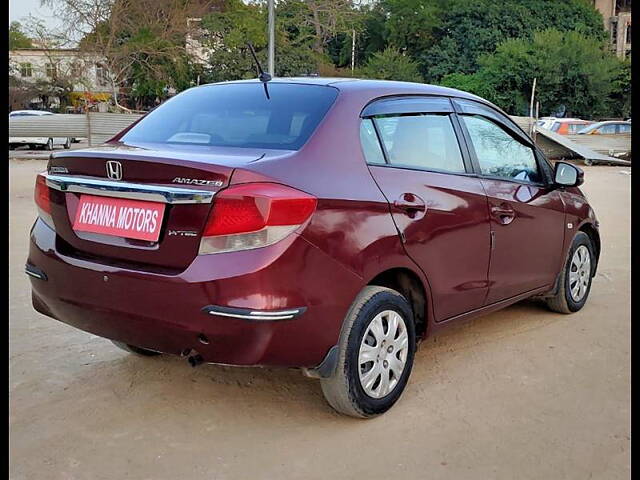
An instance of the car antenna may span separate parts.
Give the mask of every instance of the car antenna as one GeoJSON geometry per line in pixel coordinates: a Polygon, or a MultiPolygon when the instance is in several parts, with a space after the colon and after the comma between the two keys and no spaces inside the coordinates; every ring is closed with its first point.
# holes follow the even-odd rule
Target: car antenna
{"type": "Polygon", "coordinates": [[[251,42],[247,42],[250,52],[255,62],[259,74],[258,78],[263,84],[265,92],[267,99],[270,99],[267,84],[272,78],[271,74],[264,72],[256,55],[255,51],[251,42]]]}

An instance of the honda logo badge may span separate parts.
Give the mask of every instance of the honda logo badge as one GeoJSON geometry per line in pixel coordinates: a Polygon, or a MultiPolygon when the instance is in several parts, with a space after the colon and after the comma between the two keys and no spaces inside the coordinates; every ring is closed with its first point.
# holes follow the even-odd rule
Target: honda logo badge
{"type": "Polygon", "coordinates": [[[122,176],[123,171],[121,163],[117,161],[107,161],[106,164],[107,177],[113,180],[121,180],[123,175],[122,176]]]}

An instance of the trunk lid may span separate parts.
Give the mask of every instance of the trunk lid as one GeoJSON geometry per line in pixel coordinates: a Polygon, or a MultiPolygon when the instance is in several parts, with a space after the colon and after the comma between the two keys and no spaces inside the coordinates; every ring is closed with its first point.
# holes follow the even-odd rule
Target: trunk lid
{"type": "MultiPolygon", "coordinates": [[[[63,184],[75,186],[51,190],[51,214],[56,232],[57,249],[63,254],[77,258],[121,267],[167,274],[176,274],[185,269],[197,255],[201,233],[205,225],[212,204],[210,200],[186,203],[182,200],[165,204],[158,241],[137,240],[98,233],[73,230],[73,225],[82,195],[107,195],[118,198],[133,194],[126,191],[130,183],[135,188],[175,191],[182,190],[214,193],[228,185],[234,169],[265,157],[264,151],[245,149],[193,146],[149,145],[133,147],[120,144],[109,144],[100,147],[52,154],[48,166],[48,174],[52,180],[61,178],[63,184]],[[119,180],[109,179],[107,164],[110,160],[118,162],[121,175],[119,180]],[[101,183],[119,189],[117,193],[101,190],[101,183]]],[[[209,195],[198,195],[201,200],[209,195]]]]}

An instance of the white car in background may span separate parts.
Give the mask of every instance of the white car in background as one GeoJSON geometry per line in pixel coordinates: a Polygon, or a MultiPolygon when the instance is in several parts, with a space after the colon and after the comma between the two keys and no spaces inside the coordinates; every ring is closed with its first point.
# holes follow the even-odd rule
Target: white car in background
{"type": "MultiPolygon", "coordinates": [[[[9,149],[24,145],[28,145],[32,149],[37,146],[45,148],[47,150],[53,150],[54,146],[58,145],[62,146],[66,149],[70,148],[70,144],[72,143],[72,139],[68,137],[9,137],[9,149]]],[[[46,111],[34,110],[17,110],[9,113],[9,119],[15,118],[39,116],[44,116],[55,115],[54,113],[46,111]]]]}

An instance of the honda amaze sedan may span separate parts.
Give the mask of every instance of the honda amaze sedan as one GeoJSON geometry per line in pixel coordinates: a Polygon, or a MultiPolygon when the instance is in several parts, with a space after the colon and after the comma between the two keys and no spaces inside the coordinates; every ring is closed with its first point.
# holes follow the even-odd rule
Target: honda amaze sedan
{"type": "Polygon", "coordinates": [[[387,411],[399,398],[408,381],[418,342],[447,324],[491,312],[530,297],[542,298],[556,313],[578,312],[587,300],[600,253],[598,221],[580,189],[582,170],[563,161],[552,166],[529,138],[503,111],[481,98],[456,90],[421,84],[340,79],[294,78],[223,83],[196,87],[179,94],[100,147],[53,154],[44,173],[37,176],[34,196],[40,213],[32,229],[26,271],[31,277],[34,308],[40,313],[110,340],[124,349],[141,355],[174,354],[186,356],[193,366],[203,362],[237,365],[300,367],[306,375],[319,378],[326,399],[339,413],[369,418],[387,411]]]}

